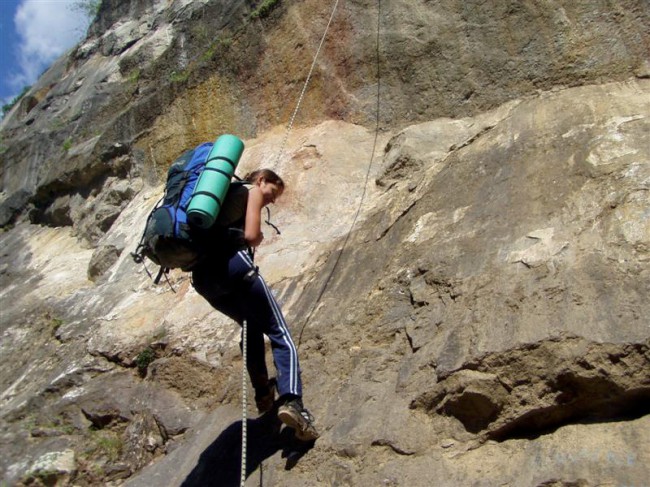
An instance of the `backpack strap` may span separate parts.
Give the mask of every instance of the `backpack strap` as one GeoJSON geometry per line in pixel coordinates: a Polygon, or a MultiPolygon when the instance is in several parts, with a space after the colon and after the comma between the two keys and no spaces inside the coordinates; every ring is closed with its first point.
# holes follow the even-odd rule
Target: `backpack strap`
{"type": "Polygon", "coordinates": [[[267,205],[266,209],[267,211],[267,218],[265,221],[265,223],[272,227],[277,233],[279,236],[281,233],[278,227],[271,222],[271,212],[267,205]]]}
{"type": "Polygon", "coordinates": [[[158,285],[164,273],[165,277],[169,271],[169,269],[162,266],[160,266],[159,270],[156,276],[153,281],[155,285],[158,285]]]}
{"type": "Polygon", "coordinates": [[[170,269],[166,267],[160,266],[159,270],[156,276],[153,281],[155,285],[159,284],[162,276],[164,275],[166,281],[173,293],[177,293],[171,282],[168,276],[170,269]]]}
{"type": "MultiPolygon", "coordinates": [[[[140,240],[137,246],[135,251],[130,253],[132,258],[136,264],[144,263],[145,254],[144,256],[145,243],[144,242],[147,228],[156,209],[160,206],[164,199],[163,195],[158,201],[154,207],[149,214],[145,223],[143,232],[140,240]]],[[[145,269],[151,278],[151,275],[145,265],[145,269]]]]}

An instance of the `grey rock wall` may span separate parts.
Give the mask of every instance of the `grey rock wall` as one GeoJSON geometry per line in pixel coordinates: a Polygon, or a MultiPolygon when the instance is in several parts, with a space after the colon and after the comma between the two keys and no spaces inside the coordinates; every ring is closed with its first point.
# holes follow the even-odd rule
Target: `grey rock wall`
{"type": "Polygon", "coordinates": [[[171,286],[153,286],[145,270],[130,260],[148,212],[158,198],[165,167],[183,148],[229,130],[247,141],[240,173],[268,164],[283,175],[289,188],[272,213],[283,235],[268,234],[257,259],[286,313],[300,353],[306,400],[323,434],[314,446],[302,445],[270,415],[249,418],[249,485],[646,485],[650,375],[649,267],[650,97],[647,2],[342,2],[297,124],[278,158],[286,122],[329,13],[322,2],[281,2],[262,20],[249,17],[260,2],[148,2],[106,1],[87,39],[46,73],[28,95],[3,121],[0,288],[0,472],[8,485],[236,485],[239,479],[241,361],[237,328],[193,292],[187,274],[171,273],[171,286]],[[379,87],[375,50],[378,4],[380,9],[379,87]],[[379,132],[374,130],[379,88],[379,132]]]}
{"type": "MultiPolygon", "coordinates": [[[[320,2],[279,3],[263,20],[250,15],[260,6],[249,2],[184,2],[105,1],[87,39],[48,70],[22,101],[2,122],[3,137],[1,225],[6,225],[27,212],[32,222],[57,225],[63,222],[48,215],[48,207],[58,204],[60,213],[69,210],[54,199],[66,195],[73,197],[82,188],[100,190],[106,178],[142,172],[142,168],[164,164],[186,148],[228,129],[248,137],[288,120],[330,14],[320,2]]],[[[338,10],[297,123],[311,123],[330,118],[368,125],[374,124],[377,93],[381,100],[380,124],[384,127],[399,127],[444,116],[470,116],[536,91],[648,75],[650,6],[644,0],[628,0],[614,5],[607,2],[490,2],[347,2],[338,10]]]]}
{"type": "MultiPolygon", "coordinates": [[[[567,89],[513,102],[474,118],[439,120],[412,126],[379,141],[384,150],[372,163],[365,199],[361,201],[374,135],[359,127],[331,122],[295,133],[279,170],[289,171],[290,190],[275,213],[284,236],[271,238],[260,251],[260,264],[285,308],[300,351],[308,405],[315,414],[324,435],[307,451],[269,416],[250,420],[250,482],[305,485],[403,483],[426,486],[436,478],[442,485],[518,483],[622,482],[641,485],[648,472],[642,455],[649,440],[643,431],[650,388],[646,292],[648,288],[647,125],[650,101],[647,81],[567,89]],[[346,244],[342,247],[359,203],[363,209],[346,244]],[[340,198],[344,181],[350,200],[340,198]]],[[[10,479],[33,473],[40,454],[75,451],[75,470],[67,476],[95,481],[130,479],[127,485],[150,485],[164,478],[168,485],[198,485],[223,476],[225,483],[238,479],[238,421],[240,359],[236,328],[200,299],[182,274],[171,276],[176,295],[167,287],[153,287],[142,269],[133,266],[123,249],[132,248],[156,189],[139,192],[100,242],[101,251],[83,250],[67,230],[22,224],[3,235],[3,245],[20,265],[3,267],[3,297],[14,304],[3,317],[3,420],[10,453],[3,468],[10,479]],[[86,280],[85,267],[104,272],[94,284],[86,280]],[[87,447],[96,443],[120,445],[119,453],[87,447]]],[[[281,133],[249,141],[244,167],[254,165],[281,138],[281,133]]]]}

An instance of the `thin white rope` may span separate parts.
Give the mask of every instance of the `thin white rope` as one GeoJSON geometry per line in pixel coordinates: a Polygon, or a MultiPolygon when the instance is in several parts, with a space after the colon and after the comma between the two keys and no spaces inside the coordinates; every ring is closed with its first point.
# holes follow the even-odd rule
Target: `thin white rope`
{"type": "Polygon", "coordinates": [[[300,347],[304,330],[309,322],[313,313],[318,305],[328,287],[337,268],[344,251],[347,247],[351,234],[360,214],[367,190],[368,183],[372,166],[376,151],[380,126],[381,79],[380,62],[380,34],[382,13],[381,6],[381,0],[377,0],[377,20],[375,50],[376,64],[377,73],[376,74],[377,83],[375,132],[372,150],[366,171],[362,194],[353,220],[348,230],[344,241],[337,255],[333,266],[329,272],[326,280],[315,300],[300,330],[298,341],[298,349],[300,347]]]}
{"type": "MultiPolygon", "coordinates": [[[[247,322],[245,319],[242,324],[242,338],[243,342],[242,349],[243,355],[242,378],[242,445],[240,486],[244,487],[246,478],[247,428],[247,386],[246,375],[247,353],[247,322]]],[[[335,0],[334,6],[325,30],[321,39],[308,74],[304,84],[297,103],[289,123],[278,153],[275,163],[277,165],[283,152],[295,119],[305,94],[308,85],[312,75],[320,52],[338,6],[339,0],[335,0]]]]}
{"type": "Polygon", "coordinates": [[[305,93],[315,67],[318,56],[323,45],[328,31],[331,24],[337,8],[339,0],[335,0],[335,3],[332,12],[325,30],[315,55],[309,72],[304,84],[297,103],[289,123],[278,153],[275,162],[274,167],[276,167],[284,150],[290,132],[291,132],[294,121],[297,114],[305,93]]]}
{"type": "Polygon", "coordinates": [[[242,374],[242,441],[241,464],[241,469],[240,486],[244,487],[246,478],[246,464],[247,442],[247,380],[246,376],[247,354],[247,321],[244,319],[242,326],[242,351],[243,355],[242,374]]]}

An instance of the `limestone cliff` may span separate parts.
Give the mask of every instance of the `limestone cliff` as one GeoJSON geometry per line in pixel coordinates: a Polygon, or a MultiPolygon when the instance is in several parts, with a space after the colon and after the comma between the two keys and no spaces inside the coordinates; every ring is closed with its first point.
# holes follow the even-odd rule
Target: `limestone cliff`
{"type": "Polygon", "coordinates": [[[3,480],[9,485],[238,485],[241,414],[239,329],[196,295],[185,273],[173,273],[170,285],[156,286],[130,258],[150,209],[160,196],[166,167],[183,149],[230,131],[246,140],[240,172],[269,165],[284,176],[289,189],[272,211],[282,235],[268,236],[258,253],[260,267],[283,305],[299,348],[307,404],[317,418],[323,436],[312,446],[300,444],[269,415],[249,420],[248,483],[252,485],[645,485],[649,477],[650,425],[650,58],[650,7],[646,1],[463,2],[341,0],[292,131],[282,148],[287,125],[333,7],[316,1],[105,0],[84,42],[54,64],[1,123],[1,223],[0,414],[3,480]]]}

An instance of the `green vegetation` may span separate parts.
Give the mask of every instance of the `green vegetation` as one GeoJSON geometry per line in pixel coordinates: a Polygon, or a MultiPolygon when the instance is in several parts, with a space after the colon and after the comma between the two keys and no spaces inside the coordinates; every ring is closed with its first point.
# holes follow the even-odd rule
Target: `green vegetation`
{"type": "Polygon", "coordinates": [[[101,4],[101,0],[76,0],[72,7],[73,10],[76,10],[81,12],[85,15],[91,20],[94,19],[99,11],[101,4]]]}
{"type": "Polygon", "coordinates": [[[180,72],[172,71],[170,74],[169,78],[170,82],[174,83],[178,83],[186,81],[189,77],[189,72],[188,70],[184,70],[180,72]]]}
{"type": "Polygon", "coordinates": [[[48,486],[57,484],[58,472],[53,470],[40,470],[27,473],[21,480],[21,485],[43,485],[48,486]]]}
{"type": "Polygon", "coordinates": [[[141,374],[145,374],[148,366],[155,360],[155,352],[149,347],[147,347],[141,351],[135,359],[135,363],[138,369],[141,374]]]}
{"type": "Polygon", "coordinates": [[[251,12],[250,17],[252,19],[263,18],[267,17],[270,13],[278,4],[280,0],[264,0],[255,10],[251,12]]]}
{"type": "Polygon", "coordinates": [[[69,138],[65,140],[62,147],[63,147],[63,150],[67,152],[72,146],[72,140],[69,138]]]}
{"type": "Polygon", "coordinates": [[[201,57],[201,61],[205,62],[211,60],[217,52],[219,47],[224,47],[226,48],[232,45],[233,41],[229,36],[224,38],[218,38],[213,41],[206,50],[201,57]]]}
{"type": "Polygon", "coordinates": [[[49,311],[44,314],[44,318],[46,322],[49,326],[51,330],[53,337],[60,327],[64,324],[64,320],[53,315],[49,311]]]}
{"type": "Polygon", "coordinates": [[[55,424],[52,428],[57,429],[66,435],[72,435],[76,433],[77,429],[74,425],[70,424],[55,424]]]}
{"type": "Polygon", "coordinates": [[[29,417],[25,423],[26,428],[30,431],[35,430],[41,428],[48,430],[55,430],[59,432],[64,435],[73,435],[78,431],[74,425],[67,423],[63,419],[59,418],[55,418],[54,420],[38,421],[33,417],[29,417]]]}
{"type": "Polygon", "coordinates": [[[52,335],[55,335],[58,330],[64,323],[63,319],[57,318],[52,318],[50,322],[50,324],[52,328],[52,335]]]}
{"type": "Polygon", "coordinates": [[[50,122],[49,126],[51,131],[57,131],[61,130],[65,127],[65,123],[63,119],[59,117],[57,117],[50,122]]]}
{"type": "Polygon", "coordinates": [[[3,105],[2,109],[3,115],[3,116],[15,106],[20,100],[31,88],[31,86],[25,86],[19,95],[16,96],[10,103],[3,105]]]}
{"type": "Polygon", "coordinates": [[[35,428],[38,424],[37,420],[34,414],[29,414],[29,415],[23,418],[22,424],[24,429],[28,431],[30,431],[35,428]]]}
{"type": "Polygon", "coordinates": [[[84,444],[79,446],[80,451],[77,456],[77,464],[79,469],[76,476],[77,481],[73,485],[105,485],[101,481],[106,474],[106,469],[120,460],[125,451],[125,443],[123,438],[119,432],[105,429],[96,429],[92,428],[84,434],[84,444]]]}
{"type": "Polygon", "coordinates": [[[111,431],[98,431],[93,435],[92,440],[93,443],[91,451],[91,455],[105,455],[112,462],[116,462],[121,456],[124,446],[121,437],[117,434],[111,431]]]}
{"type": "MultiPolygon", "coordinates": [[[[124,451],[124,444],[123,440],[119,434],[110,430],[100,430],[92,429],[84,435],[88,442],[81,456],[83,460],[97,459],[99,457],[105,457],[111,462],[117,462],[124,451]]],[[[101,474],[101,469],[95,473],[101,474]]]]}
{"type": "Polygon", "coordinates": [[[214,55],[216,51],[216,47],[214,43],[208,47],[208,48],[201,56],[201,61],[205,62],[211,59],[214,55]]]}
{"type": "Polygon", "coordinates": [[[199,42],[203,44],[209,41],[210,36],[210,32],[207,25],[204,23],[196,23],[192,28],[192,34],[196,37],[199,42]]]}
{"type": "Polygon", "coordinates": [[[141,70],[139,68],[135,68],[128,73],[127,80],[131,83],[137,83],[139,79],[141,74],[141,70]]]}

